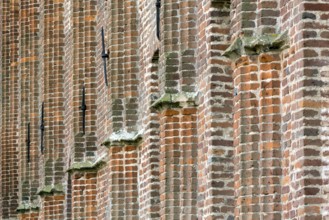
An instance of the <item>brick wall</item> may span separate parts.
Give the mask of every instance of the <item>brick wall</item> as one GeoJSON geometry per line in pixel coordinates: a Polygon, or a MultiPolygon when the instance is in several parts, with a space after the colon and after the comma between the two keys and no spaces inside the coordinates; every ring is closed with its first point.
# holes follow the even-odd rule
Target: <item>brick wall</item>
{"type": "Polygon", "coordinates": [[[198,190],[200,199],[198,202],[198,215],[208,219],[220,218],[221,219],[228,219],[233,217],[234,209],[233,168],[233,125],[232,110],[233,88],[232,71],[230,65],[230,60],[222,56],[224,50],[228,47],[229,43],[230,6],[228,1],[217,2],[203,1],[199,1],[198,6],[198,35],[199,39],[198,44],[198,86],[199,90],[198,123],[198,190]]]}
{"type": "Polygon", "coordinates": [[[110,219],[115,219],[126,218],[133,219],[138,218],[138,211],[139,207],[138,196],[138,165],[137,167],[138,158],[137,147],[129,144],[118,146],[111,146],[109,159],[110,160],[109,165],[109,186],[108,190],[110,207],[108,207],[109,211],[108,215],[110,219]]]}
{"type": "Polygon", "coordinates": [[[196,109],[192,108],[174,109],[170,108],[161,110],[160,116],[160,168],[159,172],[160,180],[160,213],[161,219],[172,219],[176,218],[183,219],[195,219],[197,216],[197,174],[196,170],[197,158],[196,133],[196,109]]]}
{"type": "Polygon", "coordinates": [[[240,59],[234,74],[234,86],[238,91],[234,99],[234,104],[235,115],[234,119],[235,155],[235,184],[236,194],[238,198],[236,202],[236,215],[243,216],[247,216],[252,219],[280,219],[281,206],[280,195],[281,190],[280,186],[281,176],[281,152],[278,148],[280,147],[280,122],[281,118],[279,113],[280,107],[280,82],[278,79],[278,70],[280,70],[280,62],[279,57],[275,54],[266,54],[266,55],[246,57],[240,59]]]}
{"type": "MultiPolygon", "coordinates": [[[[3,62],[3,50],[2,37],[0,37],[0,60],[1,64],[0,75],[0,79],[2,83],[2,78],[3,72],[2,74],[3,62]]],[[[3,207],[3,192],[2,194],[3,188],[3,182],[2,184],[3,178],[0,178],[0,193],[1,197],[0,202],[0,207],[3,207]]],[[[2,126],[3,123],[3,115],[2,117],[3,108],[0,108],[0,122],[2,126]]],[[[0,131],[1,135],[0,141],[1,147],[2,145],[2,127],[1,125],[0,127],[0,131]]],[[[2,218],[3,212],[3,208],[0,208],[0,218],[2,218]]],[[[0,158],[3,159],[2,154],[2,147],[0,149],[0,158]]],[[[0,15],[0,19],[2,25],[3,21],[2,18],[3,12],[0,15]]],[[[0,163],[0,167],[1,173],[2,175],[2,163],[0,163]]],[[[1,28],[0,32],[1,36],[3,35],[2,28],[1,28]]],[[[3,102],[3,98],[1,96],[0,100],[2,104],[3,102]]],[[[0,7],[3,8],[3,5],[1,1],[0,3],[0,7]]],[[[3,86],[1,82],[1,86],[0,87],[2,91],[3,86]]],[[[0,26],[3,27],[3,25],[0,26]]]]}
{"type": "Polygon", "coordinates": [[[1,65],[2,75],[1,91],[2,96],[1,98],[2,102],[1,107],[2,111],[1,132],[1,145],[2,143],[1,152],[1,182],[2,204],[1,208],[2,212],[1,217],[5,219],[15,218],[17,216],[16,212],[19,202],[19,180],[21,175],[19,171],[19,164],[20,158],[26,161],[25,155],[20,155],[20,147],[19,136],[21,133],[18,128],[19,127],[20,113],[20,88],[20,84],[18,71],[19,53],[19,1],[14,1],[10,2],[2,2],[1,12],[2,18],[2,42],[2,61],[1,65]]]}
{"type": "Polygon", "coordinates": [[[0,1],[0,52],[1,56],[0,157],[0,218],[5,219],[235,219],[326,219],[329,215],[328,198],[328,122],[328,65],[329,47],[328,34],[329,4],[324,1],[292,0],[243,1],[239,0],[162,0],[158,9],[156,0],[52,0],[14,1],[0,1]],[[44,133],[40,128],[42,121],[42,106],[44,106],[44,133]],[[160,20],[157,27],[157,10],[160,20]]]}
{"type": "Polygon", "coordinates": [[[283,173],[284,177],[283,186],[284,203],[283,212],[285,218],[323,219],[328,217],[327,206],[328,199],[325,194],[327,181],[326,170],[327,163],[325,155],[321,149],[325,149],[327,134],[322,132],[325,128],[322,114],[326,115],[327,103],[327,98],[323,93],[326,89],[325,74],[325,70],[321,71],[328,63],[326,52],[329,45],[326,36],[326,30],[328,25],[325,21],[327,16],[326,9],[329,3],[321,2],[317,3],[309,1],[297,2],[298,1],[286,2],[282,1],[281,4],[282,23],[283,23],[282,29],[288,31],[290,38],[290,48],[284,51],[283,56],[282,87],[282,115],[284,126],[282,132],[284,160],[283,173]],[[300,8],[301,10],[297,12],[295,8],[300,8]]]}
{"type": "Polygon", "coordinates": [[[159,144],[160,139],[159,134],[159,120],[158,113],[155,108],[151,108],[152,100],[159,96],[159,55],[160,45],[159,40],[156,35],[156,11],[155,2],[149,1],[140,1],[139,6],[140,39],[145,39],[145,41],[141,41],[139,45],[140,60],[139,87],[140,94],[139,101],[139,117],[138,124],[142,125],[143,132],[144,136],[142,141],[139,146],[139,203],[139,215],[141,219],[156,219],[160,217],[160,199],[159,160],[159,144]]]}
{"type": "MultiPolygon", "coordinates": [[[[19,61],[20,91],[20,104],[21,108],[20,117],[21,122],[20,127],[21,134],[19,140],[21,160],[20,161],[21,184],[20,193],[20,202],[19,207],[22,208],[25,206],[36,207],[38,202],[37,192],[39,185],[38,159],[40,155],[39,126],[40,121],[38,116],[39,110],[39,102],[40,98],[39,93],[40,92],[38,76],[39,59],[38,55],[39,29],[39,5],[37,1],[30,2],[20,2],[19,19],[19,52],[20,56],[19,61]],[[30,144],[26,143],[28,139],[30,139],[30,144]],[[30,149],[28,151],[28,144],[30,149]]],[[[36,218],[37,213],[31,213],[31,219],[36,218]]],[[[21,210],[23,214],[26,210],[21,210]]]]}

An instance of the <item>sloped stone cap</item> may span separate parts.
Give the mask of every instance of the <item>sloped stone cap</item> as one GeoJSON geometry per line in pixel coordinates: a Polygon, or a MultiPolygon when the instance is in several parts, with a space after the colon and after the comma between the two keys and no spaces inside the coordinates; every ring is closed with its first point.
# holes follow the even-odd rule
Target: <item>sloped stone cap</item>
{"type": "Polygon", "coordinates": [[[30,203],[31,202],[22,202],[22,204],[21,202],[16,210],[19,213],[23,213],[31,211],[39,211],[39,207],[40,208],[38,205],[30,203]]]}
{"type": "Polygon", "coordinates": [[[180,107],[193,106],[197,106],[197,99],[198,93],[192,92],[179,92],[181,93],[174,94],[166,93],[164,94],[151,105],[151,107],[156,109],[160,109],[164,107],[180,107]]]}
{"type": "Polygon", "coordinates": [[[56,193],[60,193],[58,194],[64,193],[64,188],[62,184],[56,184],[54,185],[46,185],[39,189],[37,194],[41,196],[50,195],[52,195],[56,193]]]}
{"type": "Polygon", "coordinates": [[[273,50],[280,50],[288,48],[289,40],[287,32],[285,32],[281,34],[269,34],[252,37],[238,37],[223,54],[223,56],[227,57],[233,60],[235,60],[244,55],[256,55],[265,52],[273,50]]]}
{"type": "Polygon", "coordinates": [[[93,162],[89,161],[77,162],[72,164],[71,167],[66,171],[68,172],[81,171],[85,171],[96,170],[104,164],[106,163],[106,154],[103,155],[94,161],[93,162]]]}
{"type": "Polygon", "coordinates": [[[111,134],[110,137],[103,142],[102,145],[106,147],[110,147],[110,146],[128,144],[139,142],[142,138],[142,135],[143,131],[141,130],[138,132],[128,132],[125,130],[121,130],[121,131],[111,134]]]}

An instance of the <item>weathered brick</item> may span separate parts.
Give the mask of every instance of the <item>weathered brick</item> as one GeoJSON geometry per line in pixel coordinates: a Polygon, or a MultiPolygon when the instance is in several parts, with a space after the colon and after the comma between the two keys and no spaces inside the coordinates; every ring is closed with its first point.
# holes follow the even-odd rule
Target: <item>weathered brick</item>
{"type": "Polygon", "coordinates": [[[90,0],[35,0],[31,1],[13,0],[0,2],[1,30],[0,50],[1,56],[0,156],[2,160],[0,168],[0,218],[5,219],[136,219],[324,219],[328,217],[327,185],[329,181],[327,138],[329,97],[328,42],[328,2],[289,0],[246,1],[238,0],[176,0],[160,1],[160,37],[157,36],[156,1],[90,0]],[[41,108],[44,102],[44,151],[41,153],[41,108]],[[27,148],[28,124],[30,124],[30,162],[27,161],[27,148]],[[83,86],[85,90],[86,115],[84,119],[82,110],[83,86]],[[104,29],[104,49],[101,33],[104,29]],[[104,64],[107,70],[105,79],[104,64]]]}

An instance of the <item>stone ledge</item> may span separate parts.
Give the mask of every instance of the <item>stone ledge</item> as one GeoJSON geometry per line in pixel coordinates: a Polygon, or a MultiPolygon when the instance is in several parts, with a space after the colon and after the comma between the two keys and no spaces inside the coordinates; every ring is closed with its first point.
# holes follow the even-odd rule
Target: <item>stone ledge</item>
{"type": "Polygon", "coordinates": [[[159,110],[165,107],[176,108],[190,107],[193,106],[193,107],[197,106],[197,103],[198,93],[194,92],[179,92],[181,93],[174,94],[166,93],[156,100],[154,102],[151,106],[151,107],[156,109],[159,110]]]}
{"type": "Polygon", "coordinates": [[[223,54],[223,56],[227,57],[233,60],[235,60],[239,58],[244,55],[257,55],[264,52],[276,50],[282,50],[288,48],[289,41],[288,34],[289,33],[285,32],[281,34],[268,34],[259,36],[251,37],[239,37],[234,41],[232,43],[223,54]]]}
{"type": "Polygon", "coordinates": [[[142,135],[143,131],[141,130],[138,132],[128,132],[124,130],[121,130],[121,131],[113,133],[107,140],[102,143],[103,146],[107,147],[120,145],[133,144],[137,143],[142,139],[142,135]]]}
{"type": "Polygon", "coordinates": [[[16,210],[19,213],[24,213],[32,211],[39,211],[39,208],[41,208],[37,205],[33,204],[29,202],[22,202],[22,204],[21,202],[16,210]]]}
{"type": "Polygon", "coordinates": [[[65,193],[64,188],[62,184],[57,184],[53,185],[46,185],[39,189],[37,193],[38,195],[43,196],[49,195],[53,195],[57,193],[58,194],[63,194],[65,193]]]}
{"type": "Polygon", "coordinates": [[[103,155],[96,160],[94,162],[90,161],[77,162],[72,164],[71,167],[66,171],[69,172],[73,172],[77,171],[82,172],[91,171],[95,171],[99,169],[102,165],[106,164],[106,155],[103,155]]]}

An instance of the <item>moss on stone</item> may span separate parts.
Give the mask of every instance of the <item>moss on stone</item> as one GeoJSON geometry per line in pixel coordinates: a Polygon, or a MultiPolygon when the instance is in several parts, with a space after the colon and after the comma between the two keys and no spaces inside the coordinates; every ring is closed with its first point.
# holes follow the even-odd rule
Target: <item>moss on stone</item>
{"type": "Polygon", "coordinates": [[[108,139],[101,144],[106,147],[107,147],[115,145],[122,145],[134,143],[138,142],[142,139],[142,135],[143,131],[141,130],[138,132],[128,132],[124,130],[121,130],[121,131],[113,133],[108,139]]]}
{"type": "Polygon", "coordinates": [[[55,184],[52,190],[55,194],[56,193],[64,192],[64,188],[62,184],[55,184]]]}
{"type": "Polygon", "coordinates": [[[89,161],[77,162],[72,164],[72,165],[67,171],[67,172],[82,171],[89,171],[96,170],[104,164],[106,163],[106,155],[103,155],[98,159],[93,162],[89,161]]]}
{"type": "Polygon", "coordinates": [[[154,103],[150,106],[156,108],[157,108],[165,104],[169,104],[172,103],[172,95],[167,93],[166,93],[161,96],[161,97],[154,101],[154,103]]]}
{"type": "Polygon", "coordinates": [[[170,93],[166,93],[164,94],[157,100],[151,105],[151,107],[156,109],[160,109],[167,106],[174,107],[192,106],[196,106],[196,101],[197,93],[193,92],[181,92],[179,93],[172,94],[170,93]]]}
{"type": "Polygon", "coordinates": [[[92,168],[93,164],[92,162],[88,161],[85,161],[81,162],[73,163],[71,167],[70,166],[70,170],[74,170],[87,169],[92,168]]]}
{"type": "Polygon", "coordinates": [[[31,204],[30,202],[22,202],[22,204],[21,202],[16,210],[19,213],[30,212],[31,210],[33,211],[37,211],[39,210],[39,206],[35,204],[31,204]]]}
{"type": "Polygon", "coordinates": [[[288,36],[286,32],[282,34],[269,34],[251,37],[241,37],[237,38],[223,54],[223,56],[225,56],[231,59],[235,60],[244,55],[258,55],[258,54],[272,50],[281,50],[286,48],[288,44],[288,36]]]}
{"type": "Polygon", "coordinates": [[[41,196],[48,195],[52,195],[56,193],[64,193],[64,186],[61,184],[57,184],[53,185],[46,185],[41,188],[38,192],[37,194],[41,196]]]}

